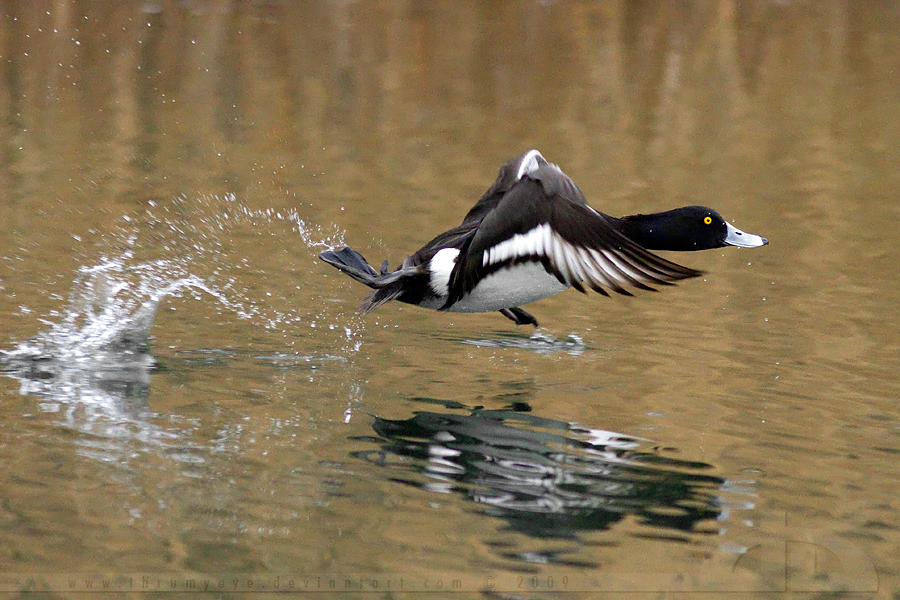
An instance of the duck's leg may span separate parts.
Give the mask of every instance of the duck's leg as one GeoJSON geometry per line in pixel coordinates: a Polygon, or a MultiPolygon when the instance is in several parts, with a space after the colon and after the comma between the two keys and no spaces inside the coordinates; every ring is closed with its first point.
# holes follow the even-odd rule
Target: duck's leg
{"type": "Polygon", "coordinates": [[[538,321],[529,313],[518,307],[510,307],[512,308],[502,309],[499,312],[506,317],[512,320],[518,325],[525,325],[530,324],[538,327],[538,321]]]}

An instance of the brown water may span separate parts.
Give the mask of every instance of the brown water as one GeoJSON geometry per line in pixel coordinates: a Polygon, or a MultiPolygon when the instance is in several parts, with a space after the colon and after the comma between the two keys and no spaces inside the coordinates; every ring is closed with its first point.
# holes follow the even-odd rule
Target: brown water
{"type": "Polygon", "coordinates": [[[23,354],[25,340],[42,333],[55,360],[9,364],[0,386],[0,590],[73,592],[213,589],[220,594],[264,590],[372,591],[379,597],[447,590],[449,597],[618,596],[657,598],[704,592],[755,597],[895,597],[899,594],[900,346],[896,220],[900,217],[900,6],[891,2],[721,2],[6,2],[0,6],[0,347],[23,354]],[[712,206],[742,229],[768,237],[770,246],[669,256],[708,274],[660,293],[609,299],[570,291],[528,307],[542,324],[535,337],[498,315],[447,315],[395,303],[363,318],[353,312],[367,291],[315,258],[326,247],[348,243],[374,261],[398,262],[437,233],[457,224],[507,159],[533,147],[568,172],[596,208],[617,216],[697,203],[712,206]],[[100,343],[158,299],[149,350],[160,366],[151,372],[100,343]]]}

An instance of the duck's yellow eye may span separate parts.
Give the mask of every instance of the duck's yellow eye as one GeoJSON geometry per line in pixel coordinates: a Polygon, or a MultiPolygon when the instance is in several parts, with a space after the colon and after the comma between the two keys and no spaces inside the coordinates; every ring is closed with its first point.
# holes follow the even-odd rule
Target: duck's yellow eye
{"type": "Polygon", "coordinates": [[[706,216],[705,218],[704,216],[704,223],[708,225],[712,223],[712,219],[710,216],[706,216]]]}

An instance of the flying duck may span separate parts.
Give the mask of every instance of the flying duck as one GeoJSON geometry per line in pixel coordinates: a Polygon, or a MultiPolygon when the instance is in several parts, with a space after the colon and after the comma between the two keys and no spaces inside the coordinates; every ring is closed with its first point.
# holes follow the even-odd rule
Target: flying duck
{"type": "Polygon", "coordinates": [[[702,275],[701,271],[681,266],[653,254],[650,250],[694,251],[729,246],[756,247],[768,244],[765,238],[737,230],[712,209],[693,205],[660,213],[613,218],[590,207],[579,187],[556,165],[550,163],[535,149],[502,165],[496,180],[468,213],[460,225],[441,234],[403,261],[398,270],[390,271],[386,260],[377,272],[362,255],[348,247],[321,252],[320,259],[374,290],[363,302],[358,312],[365,314],[392,300],[443,311],[468,313],[497,311],[518,324],[538,325],[535,318],[520,307],[573,287],[583,293],[587,287],[608,297],[607,289],[629,296],[628,287],[653,291],[655,286],[702,275]]]}

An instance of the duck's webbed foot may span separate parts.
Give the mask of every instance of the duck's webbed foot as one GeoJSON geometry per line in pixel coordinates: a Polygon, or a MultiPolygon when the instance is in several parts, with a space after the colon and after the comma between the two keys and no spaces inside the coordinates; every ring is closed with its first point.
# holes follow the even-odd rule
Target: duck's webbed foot
{"type": "Polygon", "coordinates": [[[529,313],[518,307],[510,307],[512,308],[502,309],[499,312],[503,315],[511,320],[518,325],[526,325],[530,324],[538,327],[538,321],[529,313]]]}

